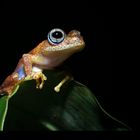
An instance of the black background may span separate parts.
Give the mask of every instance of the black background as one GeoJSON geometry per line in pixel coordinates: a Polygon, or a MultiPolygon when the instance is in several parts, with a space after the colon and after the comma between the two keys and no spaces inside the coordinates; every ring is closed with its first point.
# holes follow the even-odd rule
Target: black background
{"type": "MultiPolygon", "coordinates": [[[[86,47],[81,53],[75,54],[65,62],[65,63],[73,74],[76,80],[88,86],[95,95],[105,110],[111,114],[115,117],[127,124],[131,127],[135,129],[136,122],[134,118],[134,112],[133,108],[134,106],[132,101],[133,99],[132,95],[128,92],[128,88],[125,84],[125,82],[128,78],[124,67],[126,63],[126,59],[122,59],[122,48],[125,43],[123,37],[124,33],[121,25],[124,22],[116,16],[114,12],[114,7],[110,6],[105,6],[95,5],[89,1],[85,2],[66,1],[62,2],[58,1],[51,1],[53,2],[44,1],[44,3],[38,2],[24,3],[20,2],[7,2],[0,4],[0,43],[1,41],[0,50],[0,58],[1,62],[0,73],[0,84],[14,69],[18,61],[22,54],[28,52],[44,39],[46,38],[48,32],[53,28],[57,27],[63,29],[67,34],[71,29],[76,29],[80,31],[84,38],[86,43],[86,47]],[[112,60],[112,54],[115,59],[112,60]]],[[[115,13],[119,12],[119,10],[115,13]]]]}

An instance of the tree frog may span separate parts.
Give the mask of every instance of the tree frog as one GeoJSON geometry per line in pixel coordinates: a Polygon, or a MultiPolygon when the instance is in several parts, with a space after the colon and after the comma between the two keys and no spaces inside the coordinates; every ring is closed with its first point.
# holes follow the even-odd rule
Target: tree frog
{"type": "MultiPolygon", "coordinates": [[[[32,79],[36,80],[36,88],[42,89],[44,84],[44,81],[48,78],[43,74],[43,70],[46,69],[53,69],[57,66],[58,66],[74,53],[79,51],[83,49],[85,45],[85,43],[79,31],[75,30],[70,31],[66,36],[65,32],[62,29],[56,28],[50,31],[47,36],[47,39],[43,41],[39,44],[32,50],[28,53],[22,55],[22,57],[19,61],[16,68],[13,73],[6,78],[0,87],[0,94],[4,94],[11,95],[16,86],[22,82],[28,80],[32,80],[32,79]]],[[[61,91],[60,90],[60,87],[71,77],[67,76],[53,89],[57,92],[61,91]]]]}

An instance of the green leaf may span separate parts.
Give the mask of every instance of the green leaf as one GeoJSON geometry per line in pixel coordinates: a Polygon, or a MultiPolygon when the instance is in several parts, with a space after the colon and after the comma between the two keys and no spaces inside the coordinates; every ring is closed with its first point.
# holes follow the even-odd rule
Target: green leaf
{"type": "MultiPolygon", "coordinates": [[[[45,84],[42,90],[36,89],[35,86],[36,84],[34,80],[28,81],[21,84],[19,89],[15,95],[10,98],[9,102],[9,106],[4,126],[4,130],[49,130],[53,131],[72,130],[76,131],[89,130],[98,131],[111,130],[115,131],[130,130],[125,124],[119,121],[107,113],[101,106],[92,92],[84,85],[74,80],[70,81],[63,86],[62,86],[61,90],[58,94],[54,91],[54,87],[65,77],[66,73],[61,71],[45,71],[45,75],[46,75],[48,79],[45,84]]],[[[4,107],[4,103],[0,103],[3,104],[4,107]]],[[[6,103],[7,104],[8,100],[6,103]]]]}
{"type": "Polygon", "coordinates": [[[8,102],[11,97],[16,93],[19,87],[20,86],[17,86],[14,91],[12,95],[10,96],[4,96],[0,98],[0,131],[2,131],[4,126],[4,123],[6,116],[8,108],[8,102]]]}
{"type": "Polygon", "coordinates": [[[2,131],[3,130],[4,122],[6,115],[8,107],[8,103],[9,97],[7,96],[3,96],[5,97],[0,98],[0,131],[2,131]]]}

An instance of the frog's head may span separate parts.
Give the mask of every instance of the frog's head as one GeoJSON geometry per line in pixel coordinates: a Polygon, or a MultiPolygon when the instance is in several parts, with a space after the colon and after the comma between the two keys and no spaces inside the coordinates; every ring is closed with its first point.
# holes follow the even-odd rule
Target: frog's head
{"type": "Polygon", "coordinates": [[[46,46],[45,50],[47,53],[50,52],[60,51],[61,52],[73,53],[79,51],[84,48],[85,44],[83,38],[80,33],[79,31],[73,30],[66,35],[64,31],[58,28],[54,28],[56,29],[52,29],[48,34],[48,40],[46,40],[46,46]]]}
{"type": "Polygon", "coordinates": [[[37,55],[37,52],[43,56],[43,60],[45,65],[45,68],[51,68],[55,67],[59,65],[69,57],[76,52],[77,52],[83,49],[85,45],[84,41],[82,36],[81,36],[79,31],[73,30],[66,35],[63,30],[56,28],[52,30],[48,33],[48,39],[45,40],[40,43],[36,49],[34,49],[32,53],[36,53],[37,55]],[[45,61],[44,59],[45,57],[45,61]]]}

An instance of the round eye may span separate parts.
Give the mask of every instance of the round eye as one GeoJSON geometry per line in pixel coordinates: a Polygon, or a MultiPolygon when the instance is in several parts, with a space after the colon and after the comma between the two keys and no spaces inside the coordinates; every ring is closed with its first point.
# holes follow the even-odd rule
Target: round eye
{"type": "Polygon", "coordinates": [[[63,30],[56,28],[52,30],[48,33],[48,39],[49,43],[54,44],[52,45],[56,45],[60,43],[64,40],[65,36],[65,34],[63,30]]]}

